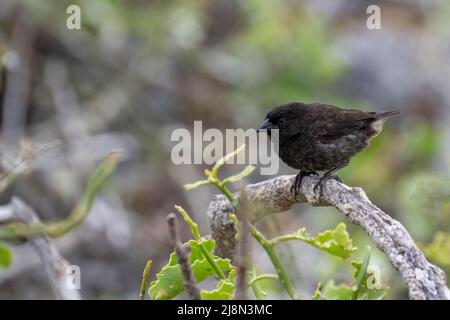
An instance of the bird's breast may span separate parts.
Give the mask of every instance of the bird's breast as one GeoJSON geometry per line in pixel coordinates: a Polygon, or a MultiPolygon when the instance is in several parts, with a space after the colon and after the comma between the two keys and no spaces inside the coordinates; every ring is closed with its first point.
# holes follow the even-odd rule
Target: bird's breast
{"type": "Polygon", "coordinates": [[[300,139],[293,143],[285,145],[280,147],[280,157],[289,166],[300,170],[315,171],[322,171],[329,170],[340,164],[347,162],[356,154],[367,146],[367,135],[362,133],[356,132],[328,142],[321,142],[316,139],[300,139]]]}

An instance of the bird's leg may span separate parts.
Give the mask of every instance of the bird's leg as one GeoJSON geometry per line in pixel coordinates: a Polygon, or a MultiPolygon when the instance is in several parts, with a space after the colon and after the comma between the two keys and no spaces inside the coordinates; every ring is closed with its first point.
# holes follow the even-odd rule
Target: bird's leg
{"type": "Polygon", "coordinates": [[[296,175],[294,183],[291,187],[291,193],[293,190],[294,194],[294,197],[296,200],[298,192],[300,189],[302,182],[303,178],[307,176],[314,175],[318,175],[318,173],[313,171],[302,171],[302,170],[296,175]]]}
{"type": "Polygon", "coordinates": [[[313,191],[316,192],[318,187],[319,189],[319,198],[321,199],[323,196],[323,191],[324,185],[327,180],[331,178],[336,180],[340,182],[342,182],[340,178],[338,176],[334,176],[331,174],[349,164],[346,162],[333,168],[325,172],[323,176],[319,179],[318,183],[314,186],[313,191]]]}

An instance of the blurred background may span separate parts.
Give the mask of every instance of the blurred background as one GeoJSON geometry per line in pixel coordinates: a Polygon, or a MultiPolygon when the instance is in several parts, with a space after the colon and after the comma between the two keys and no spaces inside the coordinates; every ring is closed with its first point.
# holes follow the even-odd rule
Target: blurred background
{"type": "MultiPolygon", "coordinates": [[[[385,130],[339,174],[345,183],[362,187],[374,203],[403,223],[431,260],[450,274],[450,0],[335,1],[315,0],[295,1],[223,0],[207,1],[117,0],[73,1],[0,0],[0,151],[2,176],[22,156],[31,170],[0,195],[1,204],[9,203],[12,196],[20,197],[36,210],[43,221],[65,218],[81,195],[88,176],[99,162],[112,150],[122,150],[125,158],[85,222],[75,231],[55,242],[67,260],[81,267],[81,295],[88,299],[137,299],[143,267],[147,259],[153,259],[151,278],[167,263],[171,250],[165,218],[176,203],[182,205],[198,223],[203,235],[208,233],[206,210],[215,189],[206,187],[187,192],[182,188],[183,184],[201,179],[205,165],[173,165],[170,159],[172,130],[182,127],[192,129],[194,120],[203,120],[203,128],[255,128],[271,107],[293,101],[330,103],[338,106],[372,111],[398,109],[403,113],[387,122],[385,130]],[[80,5],[82,30],[66,29],[66,7],[72,4],[80,5]],[[382,30],[368,30],[366,8],[372,4],[380,5],[382,30]]],[[[309,300],[318,281],[333,279],[338,283],[351,281],[351,264],[296,241],[280,248],[281,256],[302,298],[309,300]]],[[[38,257],[31,246],[13,244],[14,260],[12,267],[0,271],[0,299],[53,299],[53,294],[38,257]]],[[[289,211],[263,221],[258,225],[269,237],[305,227],[313,234],[335,226],[344,219],[335,209],[298,205],[289,211]]],[[[375,249],[371,263],[380,266],[382,281],[391,287],[387,299],[407,299],[407,290],[399,275],[382,253],[375,249]]],[[[259,272],[273,272],[272,267],[261,248],[252,244],[259,272]]],[[[347,225],[356,246],[374,245],[359,227],[347,225]]],[[[270,298],[288,298],[277,284],[265,285],[270,298]]],[[[246,183],[269,179],[255,172],[246,183]]],[[[279,174],[295,174],[294,170],[282,165],[279,174]]],[[[184,241],[191,236],[180,222],[184,241]]],[[[239,168],[229,166],[223,174],[231,174],[239,168]]]]}

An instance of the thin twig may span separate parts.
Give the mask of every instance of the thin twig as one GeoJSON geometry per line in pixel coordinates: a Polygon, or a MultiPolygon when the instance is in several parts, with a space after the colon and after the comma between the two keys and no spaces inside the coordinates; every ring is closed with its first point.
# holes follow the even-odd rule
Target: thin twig
{"type": "Polygon", "coordinates": [[[238,268],[235,288],[234,299],[237,300],[248,300],[248,293],[247,274],[249,262],[249,258],[248,256],[250,252],[249,233],[248,211],[250,210],[246,198],[245,193],[242,193],[241,209],[240,216],[241,221],[240,236],[239,255],[237,264],[238,268]]]}
{"type": "Polygon", "coordinates": [[[196,285],[195,279],[193,277],[191,268],[189,263],[189,259],[188,255],[185,251],[180,242],[177,230],[176,216],[174,213],[170,213],[167,217],[167,222],[169,227],[169,231],[174,249],[177,255],[184,281],[184,284],[191,299],[196,300],[201,300],[200,292],[196,285]]]}

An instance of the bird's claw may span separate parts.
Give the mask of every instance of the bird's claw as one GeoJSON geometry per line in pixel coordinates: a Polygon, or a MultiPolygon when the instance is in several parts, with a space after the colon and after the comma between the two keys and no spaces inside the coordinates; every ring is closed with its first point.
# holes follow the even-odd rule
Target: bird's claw
{"type": "MultiPolygon", "coordinates": [[[[299,186],[298,184],[300,183],[298,181],[302,179],[299,177],[300,173],[295,177],[295,180],[293,184],[291,186],[290,191],[291,193],[294,192],[294,199],[296,200],[297,198],[299,186]]],[[[300,182],[301,184],[301,181],[300,182]]]]}
{"type": "Polygon", "coordinates": [[[301,187],[302,183],[304,177],[311,175],[315,175],[318,176],[318,173],[316,172],[299,172],[296,177],[294,183],[292,184],[290,189],[291,193],[294,192],[294,199],[297,200],[297,196],[301,187]]]}
{"type": "Polygon", "coordinates": [[[328,176],[324,175],[313,188],[314,193],[317,193],[317,188],[320,188],[319,193],[319,198],[320,200],[323,199],[323,191],[325,182],[330,179],[333,179],[339,182],[343,182],[342,181],[340,178],[340,177],[333,175],[335,176],[328,176]]]}

